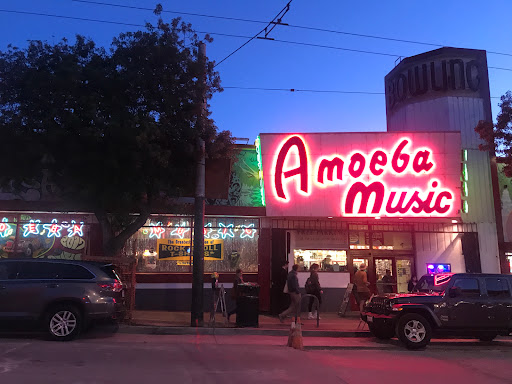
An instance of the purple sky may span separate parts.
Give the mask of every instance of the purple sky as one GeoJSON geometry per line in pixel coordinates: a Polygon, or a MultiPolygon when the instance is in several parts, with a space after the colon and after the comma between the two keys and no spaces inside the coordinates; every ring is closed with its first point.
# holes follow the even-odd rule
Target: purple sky
{"type": "MultiPolygon", "coordinates": [[[[218,66],[223,86],[378,92],[384,92],[384,76],[394,67],[397,56],[409,56],[437,48],[432,46],[373,39],[278,26],[269,35],[275,39],[392,54],[396,57],[304,46],[256,39],[218,66]]],[[[290,24],[466,48],[473,48],[512,54],[512,34],[510,30],[510,2],[506,0],[429,2],[411,1],[354,1],[324,0],[316,1],[292,0],[291,8],[282,21],[290,24]]],[[[211,103],[213,116],[219,128],[229,130],[237,137],[247,137],[252,143],[259,132],[380,131],[386,130],[384,95],[370,95],[323,93],[300,93],[231,89],[226,89],[223,93],[215,95],[211,103]]],[[[63,37],[72,38],[76,34],[87,35],[101,45],[108,46],[113,36],[136,27],[0,12],[0,49],[4,50],[8,43],[23,47],[30,38],[56,42],[63,37]]],[[[53,14],[139,24],[156,19],[151,12],[80,3],[69,0],[26,0],[22,2],[3,2],[0,9],[53,14]]],[[[261,0],[252,2],[236,0],[189,0],[185,2],[161,1],[164,10],[195,13],[264,21],[270,21],[287,2],[283,0],[261,0]]],[[[196,30],[246,36],[251,36],[263,28],[263,24],[190,16],[183,16],[196,30]]],[[[206,48],[210,59],[219,61],[248,39],[213,35],[216,40],[206,48]]],[[[500,96],[512,88],[512,71],[489,69],[491,96],[500,96]]],[[[512,69],[512,57],[488,53],[488,66],[512,69]]],[[[157,1],[104,0],[111,3],[153,8],[157,1]]],[[[494,116],[498,111],[498,99],[492,99],[494,116]]],[[[163,18],[170,19],[176,15],[166,13],[163,18]]]]}

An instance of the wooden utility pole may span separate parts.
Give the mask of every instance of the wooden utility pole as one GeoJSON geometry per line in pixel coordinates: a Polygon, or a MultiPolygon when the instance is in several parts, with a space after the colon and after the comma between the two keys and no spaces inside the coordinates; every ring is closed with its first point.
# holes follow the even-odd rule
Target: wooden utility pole
{"type": "Polygon", "coordinates": [[[202,327],[204,322],[203,292],[204,284],[204,224],[205,202],[205,143],[201,136],[204,131],[204,115],[206,91],[206,45],[200,41],[198,49],[198,61],[200,65],[200,77],[198,83],[199,100],[196,128],[198,132],[196,179],[194,215],[193,257],[193,274],[192,293],[191,316],[191,327],[202,327]]]}

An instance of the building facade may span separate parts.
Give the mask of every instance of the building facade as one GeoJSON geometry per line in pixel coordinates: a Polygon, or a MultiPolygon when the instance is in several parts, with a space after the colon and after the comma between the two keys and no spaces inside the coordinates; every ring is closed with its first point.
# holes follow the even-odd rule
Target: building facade
{"type": "MultiPolygon", "coordinates": [[[[402,60],[385,78],[387,132],[300,133],[261,134],[254,146],[242,146],[232,165],[228,198],[207,200],[205,223],[205,311],[211,306],[211,273],[217,272],[224,287],[230,289],[237,268],[243,269],[245,280],[260,283],[260,310],[276,313],[279,309],[281,293],[274,280],[285,260],[299,265],[299,282],[303,287],[313,263],[320,265],[320,281],[324,290],[323,311],[336,311],[356,269],[365,263],[373,292],[379,292],[383,275],[389,270],[395,282],[394,292],[406,292],[409,278],[431,272],[509,272],[512,255],[512,204],[510,179],[504,177],[492,153],[479,151],[480,140],[474,130],[479,120],[492,120],[485,51],[443,48],[402,60]]],[[[44,181],[26,186],[26,191],[17,195],[1,194],[0,257],[20,257],[98,260],[103,257],[101,231],[93,214],[64,206],[51,197],[51,186],[44,181]]],[[[126,244],[123,253],[125,258],[136,261],[136,309],[190,310],[192,279],[193,215],[186,208],[179,212],[156,212],[126,244]]]]}

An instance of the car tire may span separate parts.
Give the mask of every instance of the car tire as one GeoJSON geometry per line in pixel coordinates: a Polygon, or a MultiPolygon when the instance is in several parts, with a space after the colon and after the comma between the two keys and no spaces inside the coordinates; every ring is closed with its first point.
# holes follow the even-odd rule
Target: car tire
{"type": "Polygon", "coordinates": [[[373,324],[369,324],[369,329],[373,336],[379,339],[384,340],[388,340],[394,337],[395,335],[395,330],[390,326],[380,325],[380,326],[373,324]]]}
{"type": "Polygon", "coordinates": [[[83,325],[82,315],[79,309],[73,305],[58,305],[51,308],[46,312],[45,321],[45,325],[48,336],[53,340],[60,341],[69,341],[75,339],[81,332],[83,325]]]}
{"type": "Polygon", "coordinates": [[[422,315],[414,313],[410,313],[402,316],[399,320],[397,326],[397,334],[398,338],[407,348],[412,350],[425,348],[430,342],[432,334],[432,328],[428,320],[422,315]]]}
{"type": "Polygon", "coordinates": [[[497,334],[495,333],[485,333],[479,335],[479,340],[483,342],[490,342],[494,340],[497,336],[497,334]]]}

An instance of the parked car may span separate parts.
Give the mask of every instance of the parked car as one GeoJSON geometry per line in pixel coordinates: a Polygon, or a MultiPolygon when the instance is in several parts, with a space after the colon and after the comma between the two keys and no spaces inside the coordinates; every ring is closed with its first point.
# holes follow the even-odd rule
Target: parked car
{"type": "Polygon", "coordinates": [[[396,336],[408,349],[419,349],[428,345],[434,332],[454,336],[472,336],[484,341],[490,341],[499,335],[509,335],[512,331],[512,275],[488,274],[447,274],[425,275],[419,280],[415,292],[407,294],[390,294],[373,296],[366,302],[362,316],[374,336],[381,339],[388,339],[396,336]]]}
{"type": "Polygon", "coordinates": [[[45,330],[52,339],[65,341],[75,339],[89,322],[101,319],[118,319],[122,317],[125,311],[123,303],[123,288],[121,280],[111,264],[74,261],[54,260],[16,260],[2,259],[0,263],[0,320],[33,320],[43,325],[45,330]]]}

